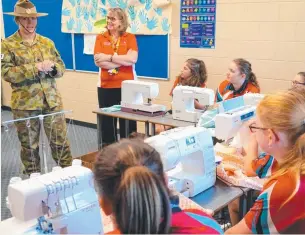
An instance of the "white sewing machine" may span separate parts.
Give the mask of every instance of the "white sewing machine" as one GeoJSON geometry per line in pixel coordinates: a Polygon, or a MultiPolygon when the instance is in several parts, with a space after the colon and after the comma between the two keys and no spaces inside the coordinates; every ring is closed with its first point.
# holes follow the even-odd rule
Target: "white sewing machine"
{"type": "Polygon", "coordinates": [[[152,146],[160,153],[164,168],[169,177],[169,185],[177,191],[182,193],[186,191],[186,196],[192,197],[200,193],[213,186],[216,180],[216,171],[215,158],[212,138],[209,131],[207,129],[200,127],[195,127],[192,126],[188,127],[182,127],[163,132],[158,135],[146,139],[145,142],[152,146]]]}
{"type": "Polygon", "coordinates": [[[248,93],[243,96],[224,101],[219,104],[219,113],[215,117],[215,137],[224,140],[228,140],[236,136],[244,123],[252,118],[256,116],[256,107],[260,100],[262,100],[264,96],[263,94],[256,94],[248,93]]]}
{"type": "Polygon", "coordinates": [[[9,205],[13,218],[8,219],[0,223],[1,231],[5,230],[5,234],[46,234],[50,233],[63,234],[103,234],[103,228],[99,204],[96,191],[95,191],[92,172],[90,169],[80,166],[78,162],[74,160],[73,166],[61,169],[42,175],[36,176],[26,180],[20,180],[8,186],[8,199],[9,205]]]}
{"type": "Polygon", "coordinates": [[[213,89],[195,87],[185,86],[177,86],[173,91],[172,112],[173,110],[173,119],[186,121],[193,122],[198,122],[199,119],[202,113],[202,110],[195,109],[194,102],[196,98],[201,105],[213,105],[214,103],[215,95],[213,89]]]}
{"type": "Polygon", "coordinates": [[[127,80],[122,82],[122,93],[121,110],[125,112],[134,113],[142,115],[151,116],[155,116],[164,115],[166,108],[166,106],[162,105],[155,104],[151,104],[151,99],[156,98],[159,92],[159,87],[157,83],[138,81],[131,80],[127,80]],[[145,99],[149,100],[145,103],[145,99]]]}

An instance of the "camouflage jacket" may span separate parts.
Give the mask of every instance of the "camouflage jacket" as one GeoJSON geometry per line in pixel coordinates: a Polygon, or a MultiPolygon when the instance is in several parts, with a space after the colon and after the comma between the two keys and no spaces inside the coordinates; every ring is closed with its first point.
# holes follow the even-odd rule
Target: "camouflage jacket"
{"type": "Polygon", "coordinates": [[[17,30],[17,32],[5,39],[1,43],[1,70],[2,78],[11,84],[12,90],[11,109],[28,110],[41,110],[45,107],[44,102],[46,101],[50,108],[62,105],[61,97],[56,85],[55,78],[62,77],[65,70],[65,66],[52,40],[37,34],[32,45],[23,41],[17,30]],[[45,60],[52,60],[55,64],[55,68],[52,72],[46,73],[38,71],[35,64],[45,60]]]}

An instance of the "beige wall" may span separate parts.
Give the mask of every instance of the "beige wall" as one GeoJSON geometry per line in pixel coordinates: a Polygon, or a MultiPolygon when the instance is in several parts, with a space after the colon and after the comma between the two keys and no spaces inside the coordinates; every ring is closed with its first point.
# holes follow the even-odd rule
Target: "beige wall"
{"type": "MultiPolygon", "coordinates": [[[[173,0],[174,4],[173,11],[173,31],[171,36],[170,57],[170,81],[157,81],[160,85],[160,94],[156,102],[169,105],[171,100],[168,94],[175,78],[185,60],[190,57],[195,57],[204,60],[207,66],[209,75],[208,82],[208,86],[215,89],[220,81],[224,78],[228,65],[232,59],[239,57],[243,57],[252,62],[252,66],[259,79],[262,89],[264,93],[280,89],[287,89],[290,85],[290,81],[297,72],[305,69],[305,0],[218,0],[217,10],[216,39],[216,49],[187,49],[179,47],[179,17],[180,0],[173,0]]],[[[65,109],[74,109],[74,119],[94,123],[96,123],[96,117],[91,113],[97,106],[96,83],[97,85],[97,74],[70,72],[66,72],[63,78],[58,81],[58,85],[61,91],[64,101],[65,109]]],[[[3,88],[4,92],[3,103],[9,105],[10,88],[5,83],[3,88]]]]}

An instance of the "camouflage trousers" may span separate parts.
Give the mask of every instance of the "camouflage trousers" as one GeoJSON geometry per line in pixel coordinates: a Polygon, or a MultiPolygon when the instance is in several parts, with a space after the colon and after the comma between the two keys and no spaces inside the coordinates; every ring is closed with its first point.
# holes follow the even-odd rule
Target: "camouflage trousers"
{"type": "MultiPolygon", "coordinates": [[[[29,175],[34,172],[40,172],[40,165],[39,146],[40,132],[41,126],[39,118],[36,118],[28,120],[22,121],[18,121],[15,123],[18,133],[18,137],[21,144],[21,160],[25,168],[24,173],[29,175]]],[[[72,162],[72,157],[70,149],[70,145],[67,136],[66,125],[65,118],[63,114],[57,115],[44,117],[43,121],[43,125],[47,138],[48,138],[53,158],[57,164],[62,167],[70,166],[72,162]]],[[[37,116],[41,114],[43,115],[61,111],[61,107],[56,107],[52,109],[48,108],[41,110],[12,110],[14,119],[24,118],[37,116]]]]}

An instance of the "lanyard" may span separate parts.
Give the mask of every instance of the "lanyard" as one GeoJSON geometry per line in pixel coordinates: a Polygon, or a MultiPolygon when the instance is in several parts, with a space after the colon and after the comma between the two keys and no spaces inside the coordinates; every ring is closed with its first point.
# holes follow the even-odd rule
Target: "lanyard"
{"type": "Polygon", "coordinates": [[[117,53],[120,43],[120,36],[117,40],[115,44],[114,40],[112,36],[111,41],[112,47],[114,51],[114,53],[117,53]]]}

